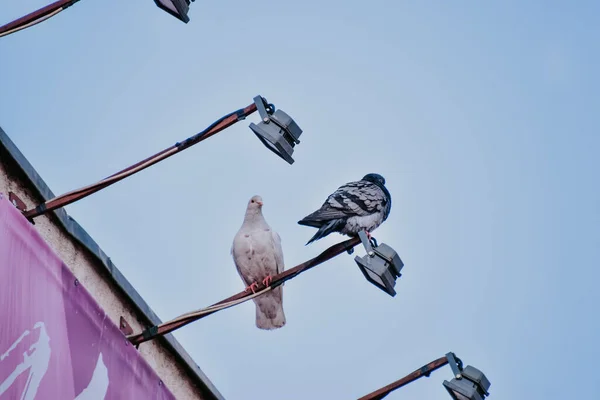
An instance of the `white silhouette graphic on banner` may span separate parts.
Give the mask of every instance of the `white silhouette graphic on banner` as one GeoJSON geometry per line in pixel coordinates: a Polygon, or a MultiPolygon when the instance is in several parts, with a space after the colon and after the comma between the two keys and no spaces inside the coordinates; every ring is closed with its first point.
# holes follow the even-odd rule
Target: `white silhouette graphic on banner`
{"type": "MultiPolygon", "coordinates": [[[[39,329],[39,338],[37,342],[31,345],[27,352],[23,352],[23,362],[17,365],[15,369],[4,382],[0,383],[0,395],[6,391],[23,371],[29,369],[29,375],[23,392],[20,399],[23,400],[33,400],[38,390],[40,383],[48,368],[51,355],[50,343],[50,337],[48,336],[43,322],[38,322],[34,325],[34,329],[39,329]]],[[[30,330],[26,330],[12,345],[4,354],[0,355],[0,362],[10,354],[22,340],[30,334],[30,330]]]]}
{"type": "MultiPolygon", "coordinates": [[[[23,353],[23,361],[17,365],[13,371],[0,385],[0,398],[11,386],[18,377],[29,368],[29,374],[23,391],[19,400],[34,400],[39,388],[41,382],[48,369],[51,356],[50,338],[47,333],[44,322],[39,321],[34,326],[34,330],[39,328],[39,337],[37,342],[31,345],[27,351],[23,353]]],[[[103,361],[102,354],[100,353],[91,379],[89,385],[73,400],[103,400],[108,390],[109,381],[108,378],[108,371],[103,361]]],[[[21,336],[10,346],[6,352],[0,355],[0,364],[17,347],[19,343],[31,333],[29,330],[25,330],[21,336]]]]}
{"type": "Polygon", "coordinates": [[[95,369],[89,384],[74,400],[103,400],[105,397],[108,390],[109,382],[108,372],[107,368],[103,362],[102,354],[100,352],[95,369]]]}

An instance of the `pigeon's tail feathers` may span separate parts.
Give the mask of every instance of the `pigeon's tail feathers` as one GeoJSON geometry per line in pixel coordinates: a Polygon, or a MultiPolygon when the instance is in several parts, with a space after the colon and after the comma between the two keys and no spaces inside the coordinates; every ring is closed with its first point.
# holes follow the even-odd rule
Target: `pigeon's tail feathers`
{"type": "Polygon", "coordinates": [[[318,228],[322,226],[323,225],[323,221],[314,220],[312,219],[308,219],[308,217],[305,217],[305,218],[297,222],[301,225],[308,226],[318,228]]]}
{"type": "Polygon", "coordinates": [[[319,228],[315,235],[305,244],[307,245],[328,235],[331,233],[338,231],[346,224],[345,220],[341,219],[336,219],[327,222],[321,226],[319,228]]]}
{"type": "Polygon", "coordinates": [[[306,216],[302,220],[298,221],[298,224],[318,228],[331,222],[332,221],[345,220],[351,215],[353,215],[353,213],[348,214],[348,211],[333,207],[328,204],[324,204],[321,208],[306,216]]]}
{"type": "Polygon", "coordinates": [[[254,299],[256,306],[256,325],[259,329],[268,330],[272,330],[280,328],[286,324],[286,320],[283,308],[282,301],[281,288],[277,288],[278,294],[274,292],[268,293],[254,299]]]}
{"type": "Polygon", "coordinates": [[[301,225],[310,226],[318,228],[330,221],[339,218],[343,216],[343,214],[340,214],[340,210],[331,208],[329,205],[325,204],[322,207],[308,215],[297,223],[301,225]]]}

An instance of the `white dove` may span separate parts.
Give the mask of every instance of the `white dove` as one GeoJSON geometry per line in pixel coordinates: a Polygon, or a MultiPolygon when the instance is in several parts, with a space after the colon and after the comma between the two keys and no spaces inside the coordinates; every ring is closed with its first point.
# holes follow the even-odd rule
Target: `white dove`
{"type": "MultiPolygon", "coordinates": [[[[280,236],[268,225],[262,213],[263,200],[258,194],[249,200],[242,226],[234,238],[231,253],[239,274],[242,279],[247,286],[246,290],[254,292],[259,280],[268,287],[272,280],[272,275],[284,272],[284,262],[280,236]]],[[[256,307],[256,326],[260,329],[270,330],[283,327],[286,322],[282,302],[282,285],[254,299],[256,307]]]]}

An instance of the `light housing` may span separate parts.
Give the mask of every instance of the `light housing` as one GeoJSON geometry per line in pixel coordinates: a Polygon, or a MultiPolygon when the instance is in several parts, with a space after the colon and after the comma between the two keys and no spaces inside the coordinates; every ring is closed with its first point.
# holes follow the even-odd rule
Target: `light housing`
{"type": "Polygon", "coordinates": [[[461,361],[455,357],[454,353],[448,353],[446,356],[454,374],[454,378],[450,381],[444,380],[443,385],[451,396],[453,400],[482,400],[489,395],[488,391],[490,383],[486,376],[479,370],[469,365],[463,369],[461,361]]]}
{"type": "Polygon", "coordinates": [[[368,254],[362,257],[356,256],[355,261],[363,274],[368,281],[393,297],[397,294],[394,288],[397,279],[401,276],[400,272],[404,265],[396,251],[385,243],[372,245],[368,239],[365,232],[361,231],[359,235],[368,254]]]}
{"type": "Polygon", "coordinates": [[[262,121],[258,125],[253,123],[249,125],[250,128],[267,148],[276,154],[290,164],[294,163],[292,156],[295,145],[300,143],[299,138],[302,133],[302,129],[298,125],[290,116],[281,110],[275,110],[273,105],[266,104],[266,101],[260,96],[256,96],[254,100],[262,121]]]}
{"type": "Polygon", "coordinates": [[[189,22],[188,12],[189,10],[190,0],[154,0],[157,6],[168,13],[185,23],[189,22]]]}

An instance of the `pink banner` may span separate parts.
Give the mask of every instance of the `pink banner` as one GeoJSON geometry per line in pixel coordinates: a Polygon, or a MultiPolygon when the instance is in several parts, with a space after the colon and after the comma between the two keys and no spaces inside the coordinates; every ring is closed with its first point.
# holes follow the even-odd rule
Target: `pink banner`
{"type": "Polygon", "coordinates": [[[175,399],[156,374],[108,317],[86,290],[44,241],[34,228],[6,198],[0,195],[0,399],[42,400],[159,399],[175,399]]]}

